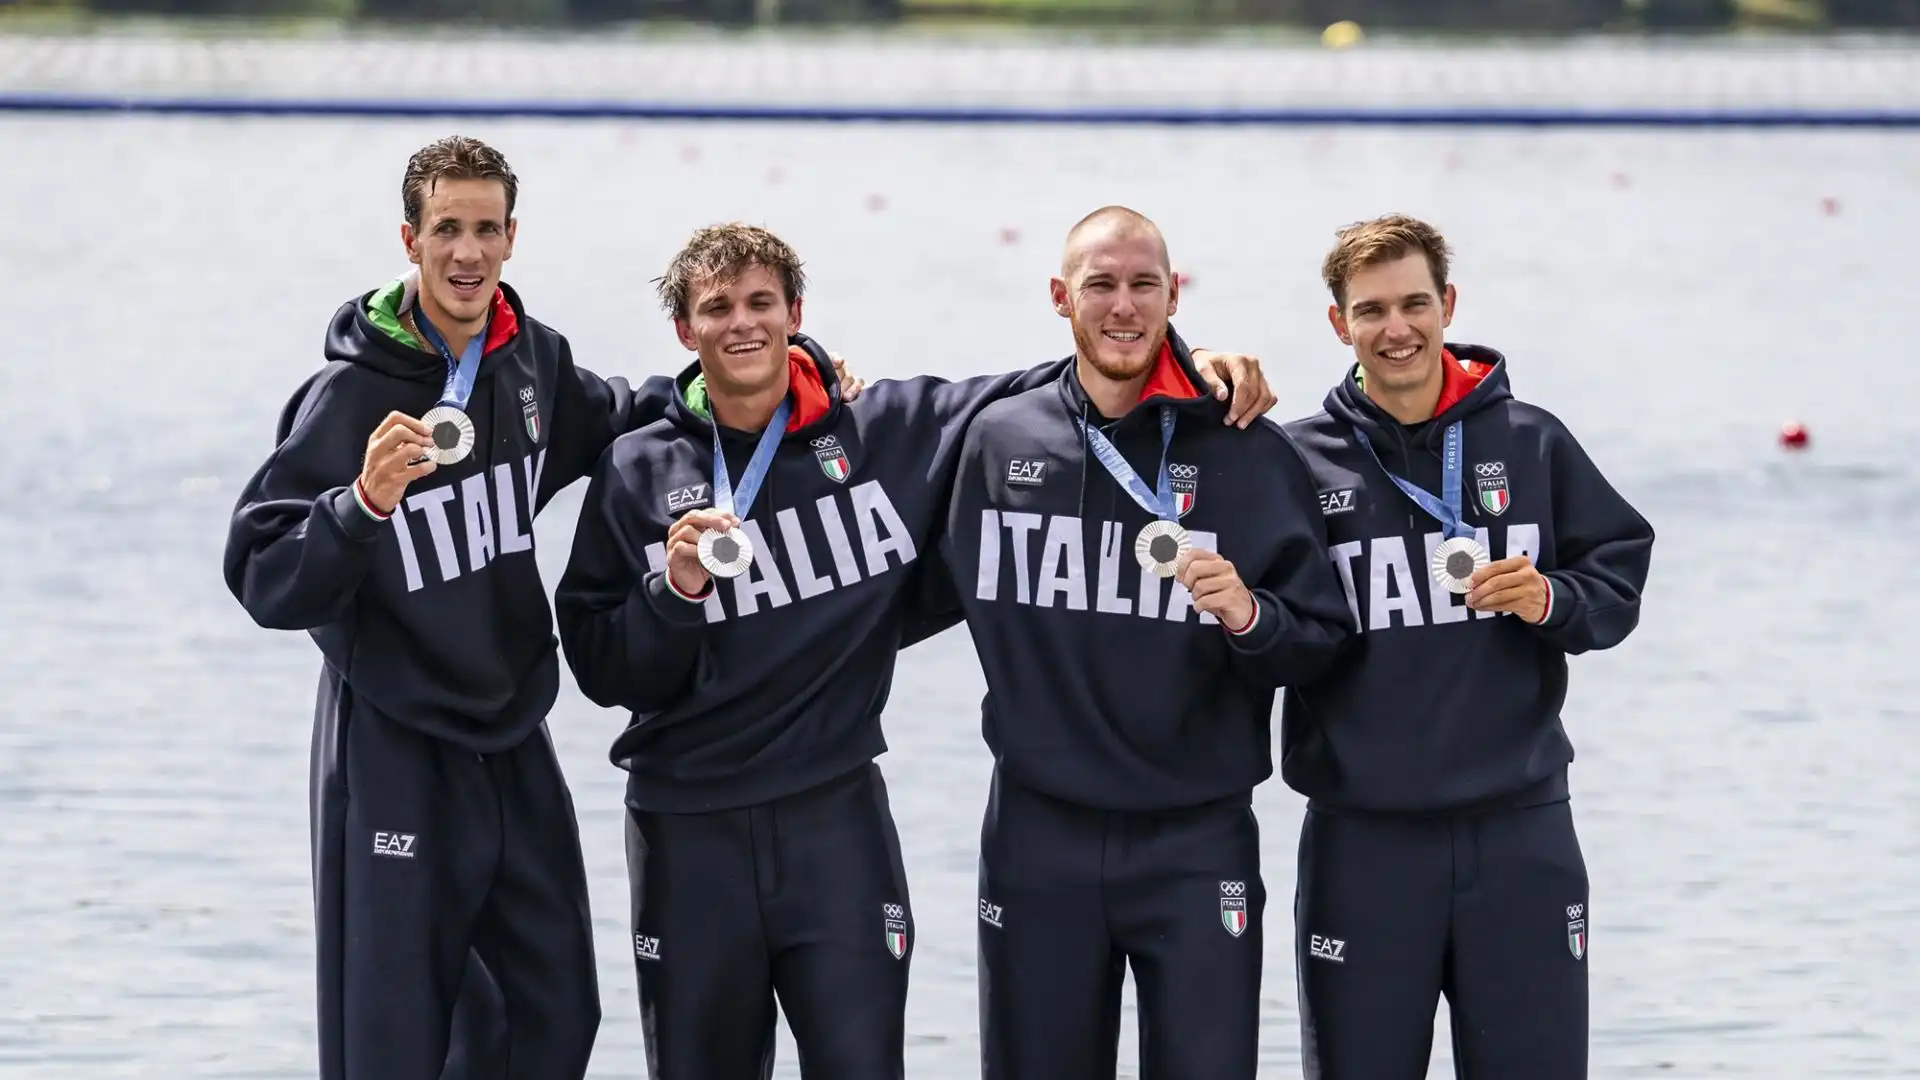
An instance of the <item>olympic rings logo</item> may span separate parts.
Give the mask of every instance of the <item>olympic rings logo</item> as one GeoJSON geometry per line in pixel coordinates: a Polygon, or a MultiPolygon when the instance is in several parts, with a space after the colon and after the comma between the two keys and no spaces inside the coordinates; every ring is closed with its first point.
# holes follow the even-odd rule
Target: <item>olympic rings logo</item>
{"type": "Polygon", "coordinates": [[[904,917],[904,909],[902,905],[889,903],[882,906],[885,917],[891,919],[900,919],[904,917]]]}
{"type": "Polygon", "coordinates": [[[1243,896],[1246,890],[1246,884],[1241,881],[1221,881],[1220,886],[1222,896],[1237,897],[1243,896]]]}
{"type": "Polygon", "coordinates": [[[1177,464],[1169,465],[1169,473],[1171,477],[1179,479],[1193,479],[1197,476],[1198,470],[1197,466],[1177,464]]]}
{"type": "Polygon", "coordinates": [[[1479,463],[1474,466],[1476,474],[1482,477],[1491,477],[1504,474],[1504,462],[1492,462],[1490,463],[1479,463]]]}
{"type": "Polygon", "coordinates": [[[827,435],[812,439],[810,445],[816,449],[824,449],[838,446],[837,436],[827,435]]]}
{"type": "Polygon", "coordinates": [[[1566,908],[1567,915],[1569,919],[1581,919],[1584,913],[1584,905],[1577,905],[1571,905],[1566,908]]]}

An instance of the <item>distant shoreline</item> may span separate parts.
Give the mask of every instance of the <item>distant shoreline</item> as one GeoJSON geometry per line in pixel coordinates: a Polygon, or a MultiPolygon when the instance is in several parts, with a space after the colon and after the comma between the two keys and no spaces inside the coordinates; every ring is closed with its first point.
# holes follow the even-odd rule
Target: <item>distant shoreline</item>
{"type": "MultiPolygon", "coordinates": [[[[1152,44],[1168,42],[1321,48],[1327,27],[1287,21],[1222,22],[1201,17],[1163,14],[1153,21],[1128,21],[1126,4],[1118,4],[1080,24],[1063,14],[1045,18],[1020,16],[1028,6],[983,4],[962,14],[909,13],[897,21],[801,21],[727,26],[669,18],[588,23],[559,20],[401,20],[316,14],[271,17],[97,13],[75,8],[12,8],[0,10],[0,36],[143,36],[186,40],[417,39],[448,41],[510,37],[538,40],[617,42],[735,41],[774,38],[807,41],[862,39],[909,41],[1152,44]],[[1010,14],[990,14],[999,6],[1010,14]]],[[[1445,46],[1604,43],[1658,47],[1920,47],[1920,29],[1910,32],[1825,27],[1801,18],[1760,18],[1725,26],[1674,30],[1625,25],[1568,29],[1549,26],[1363,27],[1366,43],[1445,46]]],[[[1766,8],[1779,0],[1752,0],[1753,6],[1766,8]]]]}
{"type": "Polygon", "coordinates": [[[1602,35],[1538,38],[1371,36],[1354,48],[1323,48],[1317,36],[1291,32],[1122,35],[974,26],[945,33],[915,26],[734,32],[683,26],[602,31],[409,28],[341,22],[280,24],[269,34],[250,21],[109,19],[64,26],[0,19],[0,112],[406,115],[431,106],[449,113],[652,119],[832,119],[926,122],[1079,122],[1156,123],[1431,123],[1476,126],[1806,126],[1920,126],[1920,39],[1864,35],[1722,35],[1676,38],[1602,35]]]}

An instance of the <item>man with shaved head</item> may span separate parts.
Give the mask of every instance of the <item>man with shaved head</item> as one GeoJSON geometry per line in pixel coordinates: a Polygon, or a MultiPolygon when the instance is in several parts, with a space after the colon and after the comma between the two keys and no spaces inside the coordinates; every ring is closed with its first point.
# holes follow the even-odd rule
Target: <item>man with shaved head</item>
{"type": "Polygon", "coordinates": [[[1250,792],[1271,774],[1269,723],[1276,688],[1308,680],[1329,665],[1350,628],[1343,590],[1324,554],[1325,532],[1306,465],[1283,431],[1263,417],[1245,430],[1220,424],[1225,406],[1204,394],[1188,348],[1169,324],[1180,298],[1162,235],[1150,220],[1125,207],[1102,207],[1069,231],[1051,301],[1071,326],[1075,353],[1056,380],[982,407],[964,438],[940,553],[987,676],[982,729],[996,761],[980,854],[979,948],[983,1073],[987,1080],[1088,1080],[1115,1075],[1123,968],[1131,966],[1137,987],[1142,1077],[1253,1078],[1256,1068],[1264,893],[1250,792]]]}

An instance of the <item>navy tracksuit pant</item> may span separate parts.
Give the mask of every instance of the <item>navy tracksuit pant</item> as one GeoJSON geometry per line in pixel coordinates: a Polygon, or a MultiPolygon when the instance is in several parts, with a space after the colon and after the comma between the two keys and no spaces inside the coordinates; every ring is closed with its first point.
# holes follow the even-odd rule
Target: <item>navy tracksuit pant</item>
{"type": "Polygon", "coordinates": [[[1442,993],[1448,999],[1456,1074],[1466,1080],[1577,1080],[1586,1076],[1588,1020],[1587,974],[1588,880],[1567,801],[1453,817],[1307,812],[1301,834],[1295,918],[1304,1071],[1309,1080],[1419,1080],[1427,1075],[1437,1004],[1442,993]]]}
{"type": "Polygon", "coordinates": [[[584,870],[573,806],[545,725],[513,749],[482,756],[393,722],[353,695],[328,668],[323,674],[315,728],[312,795],[317,944],[320,1077],[324,1080],[421,1080],[505,1077],[509,1080],[576,1080],[584,1076],[600,1018],[584,870]]]}
{"type": "Polygon", "coordinates": [[[802,1075],[810,1080],[897,1080],[904,1075],[904,1013],[912,944],[912,915],[899,844],[880,769],[871,763],[815,788],[753,807],[708,813],[670,814],[628,809],[627,839],[635,957],[649,1077],[655,1080],[759,1080],[770,1075],[774,1053],[776,995],[796,1041],[802,1075]]]}
{"type": "Polygon", "coordinates": [[[1115,1077],[1123,972],[1130,965],[1135,979],[1142,1080],[1250,1080],[1256,1073],[1265,890],[1260,876],[1258,829],[1247,795],[1182,810],[1108,812],[1062,802],[1022,787],[996,768],[982,835],[979,914],[979,989],[984,1080],[1110,1080],[1115,1077]]]}

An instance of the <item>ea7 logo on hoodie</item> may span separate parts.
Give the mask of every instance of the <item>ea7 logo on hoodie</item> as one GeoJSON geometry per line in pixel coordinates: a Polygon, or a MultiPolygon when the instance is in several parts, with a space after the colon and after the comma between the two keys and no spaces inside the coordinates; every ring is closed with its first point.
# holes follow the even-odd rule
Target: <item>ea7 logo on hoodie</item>
{"type": "Polygon", "coordinates": [[[1356,508],[1354,488],[1318,493],[1323,516],[1332,516],[1338,514],[1351,512],[1356,508]]]}
{"type": "Polygon", "coordinates": [[[1015,458],[1008,461],[1006,481],[1009,485],[1037,487],[1043,485],[1047,464],[1045,460],[1015,458]]]}
{"type": "Polygon", "coordinates": [[[668,514],[676,516],[693,509],[706,505],[709,500],[708,492],[709,484],[698,483],[675,489],[667,493],[665,501],[668,514]]]}

